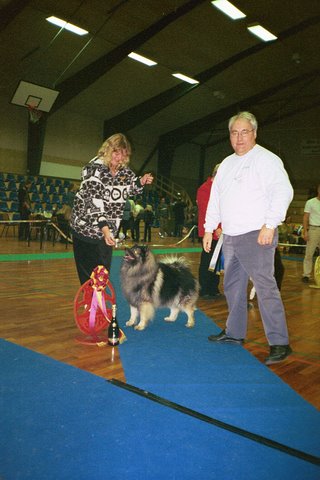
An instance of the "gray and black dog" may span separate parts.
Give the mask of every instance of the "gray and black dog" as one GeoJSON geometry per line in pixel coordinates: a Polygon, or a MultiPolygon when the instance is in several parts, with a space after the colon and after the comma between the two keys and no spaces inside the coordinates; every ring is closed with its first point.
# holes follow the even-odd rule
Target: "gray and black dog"
{"type": "Polygon", "coordinates": [[[199,293],[199,285],[191,271],[188,262],[184,257],[170,256],[164,257],[158,262],[150,249],[146,246],[135,245],[126,249],[121,268],[121,280],[123,293],[130,306],[130,319],[126,322],[126,326],[132,326],[139,331],[145,329],[154,316],[155,309],[159,307],[170,307],[170,315],[163,319],[169,322],[175,321],[180,311],[185,312],[188,317],[186,327],[194,327],[194,314],[199,293]]]}

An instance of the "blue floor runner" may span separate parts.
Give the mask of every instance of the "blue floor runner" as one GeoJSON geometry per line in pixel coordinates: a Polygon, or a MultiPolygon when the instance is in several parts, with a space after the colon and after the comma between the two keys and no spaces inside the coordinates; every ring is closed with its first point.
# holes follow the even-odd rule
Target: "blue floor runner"
{"type": "Polygon", "coordinates": [[[101,378],[0,339],[0,358],[2,371],[1,386],[0,447],[0,478],[7,480],[81,480],[128,479],[132,480],[229,479],[245,480],[254,479],[269,480],[270,478],[315,480],[320,471],[317,466],[220,429],[116,387],[101,378]]]}
{"type": "Polygon", "coordinates": [[[193,329],[185,328],[186,316],[181,313],[175,323],[164,322],[163,318],[167,315],[168,309],[159,309],[152,323],[142,332],[125,327],[125,322],[129,317],[129,307],[122,299],[119,277],[116,272],[121,260],[117,259],[112,280],[117,292],[119,309],[118,315],[128,339],[119,349],[126,376],[127,382],[177,403],[222,421],[318,456],[320,452],[320,416],[318,411],[289,387],[267,367],[263,365],[241,346],[230,344],[225,345],[213,344],[207,340],[208,335],[219,332],[218,328],[208,317],[198,310],[195,315],[197,323],[193,329]]]}
{"type": "MultiPolygon", "coordinates": [[[[267,480],[280,478],[284,480],[317,480],[320,476],[320,468],[313,464],[204,422],[115,386],[104,379],[0,339],[1,384],[0,411],[0,478],[7,480],[100,480],[104,479],[153,480],[215,479],[224,480],[267,480]]],[[[130,308],[122,298],[118,275],[120,259],[115,258],[112,270],[112,281],[117,293],[118,319],[128,338],[119,348],[127,382],[191,409],[227,423],[263,436],[315,456],[320,456],[320,418],[318,412],[243,348],[236,345],[214,345],[207,341],[207,335],[219,329],[201,311],[196,311],[196,325],[194,329],[185,329],[186,319],[181,315],[175,323],[166,323],[162,319],[166,310],[160,310],[152,324],[143,333],[124,326],[130,308]]]]}

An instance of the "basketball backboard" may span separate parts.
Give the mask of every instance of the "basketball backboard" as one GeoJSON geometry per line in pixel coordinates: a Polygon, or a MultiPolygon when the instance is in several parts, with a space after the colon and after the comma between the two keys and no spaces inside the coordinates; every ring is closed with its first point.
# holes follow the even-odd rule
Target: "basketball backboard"
{"type": "Polygon", "coordinates": [[[51,109],[59,93],[58,91],[45,87],[32,83],[21,80],[11,100],[12,104],[39,110],[43,112],[49,112],[51,109]]]}

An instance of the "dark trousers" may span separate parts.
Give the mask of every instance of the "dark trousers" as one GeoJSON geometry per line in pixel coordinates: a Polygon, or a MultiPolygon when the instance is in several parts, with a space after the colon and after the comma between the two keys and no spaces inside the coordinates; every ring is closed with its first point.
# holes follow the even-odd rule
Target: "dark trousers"
{"type": "MultiPolygon", "coordinates": [[[[30,228],[30,224],[27,222],[21,222],[23,223],[19,223],[19,228],[18,235],[19,239],[27,240],[29,236],[30,228]]],[[[20,210],[20,219],[23,220],[29,220],[30,210],[27,208],[22,207],[20,210]]]]}
{"type": "Polygon", "coordinates": [[[151,224],[147,222],[145,222],[144,229],[144,242],[149,241],[147,242],[151,242],[151,224]]]}
{"type": "Polygon", "coordinates": [[[138,242],[139,242],[140,238],[140,219],[136,218],[134,221],[134,240],[138,242]]]}
{"type": "Polygon", "coordinates": [[[92,272],[97,265],[102,265],[110,272],[112,256],[112,247],[107,245],[104,239],[101,240],[96,243],[90,243],[73,236],[73,244],[74,256],[79,279],[81,284],[83,284],[89,279],[92,272]]]}
{"type": "Polygon", "coordinates": [[[217,240],[212,240],[211,249],[209,253],[206,252],[202,249],[200,260],[199,271],[200,296],[207,295],[215,295],[219,293],[219,286],[220,276],[214,272],[210,270],[208,270],[211,259],[215,248],[217,244],[217,240]]]}

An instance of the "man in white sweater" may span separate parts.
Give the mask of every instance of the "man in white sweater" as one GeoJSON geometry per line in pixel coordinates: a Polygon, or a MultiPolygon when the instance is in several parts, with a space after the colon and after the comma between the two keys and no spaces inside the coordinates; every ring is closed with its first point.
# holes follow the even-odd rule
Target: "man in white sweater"
{"type": "Polygon", "coordinates": [[[253,114],[246,112],[241,112],[229,120],[230,139],[234,152],[221,163],[212,188],[207,210],[203,243],[203,249],[209,253],[212,240],[212,233],[221,222],[223,234],[224,272],[224,291],[228,303],[229,313],[225,329],[219,335],[210,335],[209,340],[214,342],[242,344],[247,332],[247,288],[250,277],[256,288],[258,302],[266,336],[270,347],[270,352],[264,363],[268,365],[282,361],[292,352],[290,346],[284,308],[274,276],[274,257],[278,239],[277,227],[284,219],[289,205],[293,197],[293,190],[281,159],[271,152],[256,143],[257,129],[257,121],[253,114]]]}

